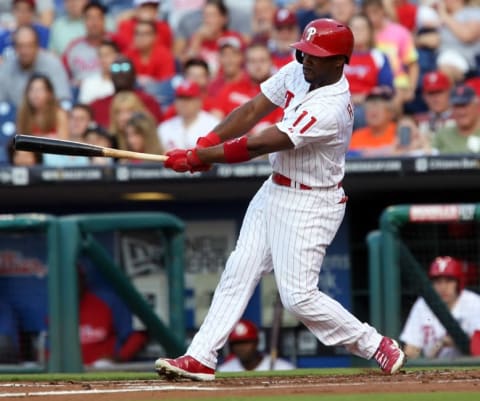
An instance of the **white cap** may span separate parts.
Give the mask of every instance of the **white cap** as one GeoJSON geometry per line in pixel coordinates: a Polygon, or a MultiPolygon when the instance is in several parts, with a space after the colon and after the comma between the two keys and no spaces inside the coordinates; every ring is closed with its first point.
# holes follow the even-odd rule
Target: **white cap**
{"type": "Polygon", "coordinates": [[[160,2],[160,0],[133,0],[133,6],[136,7],[146,4],[157,4],[157,6],[160,2]]]}
{"type": "Polygon", "coordinates": [[[421,5],[417,8],[416,21],[417,28],[437,28],[441,25],[441,21],[439,16],[437,12],[431,7],[423,5],[421,5]]]}
{"type": "Polygon", "coordinates": [[[453,49],[448,49],[440,52],[437,58],[437,63],[438,67],[447,66],[453,67],[459,70],[460,72],[465,73],[469,70],[469,66],[467,61],[464,56],[463,56],[457,51],[453,49]]]}

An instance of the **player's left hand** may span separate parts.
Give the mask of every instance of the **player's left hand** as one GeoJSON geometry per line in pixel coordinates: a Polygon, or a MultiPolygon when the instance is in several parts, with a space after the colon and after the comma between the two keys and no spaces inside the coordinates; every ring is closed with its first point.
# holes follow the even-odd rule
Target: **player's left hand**
{"type": "Polygon", "coordinates": [[[211,165],[205,164],[199,159],[195,149],[174,149],[166,153],[168,157],[164,164],[164,166],[178,172],[186,172],[188,171],[192,173],[195,172],[208,171],[211,167],[211,165]]]}

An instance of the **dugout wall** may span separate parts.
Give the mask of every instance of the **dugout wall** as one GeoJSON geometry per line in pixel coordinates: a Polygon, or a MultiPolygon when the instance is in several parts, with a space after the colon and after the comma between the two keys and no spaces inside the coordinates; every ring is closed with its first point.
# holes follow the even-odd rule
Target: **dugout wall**
{"type": "MultiPolygon", "coordinates": [[[[175,356],[185,351],[184,258],[184,223],[171,214],[154,212],[82,214],[59,217],[38,214],[24,215],[0,215],[0,300],[5,299],[15,312],[20,312],[21,332],[35,333],[36,347],[31,363],[19,365],[13,360],[0,367],[2,371],[19,371],[82,372],[83,368],[79,337],[79,309],[78,272],[79,264],[93,266],[93,278],[98,277],[109,285],[129,310],[136,326],[147,332],[152,341],[163,346],[162,351],[168,356],[175,356]],[[113,244],[120,242],[131,252],[121,254],[113,244]],[[146,268],[157,273],[148,277],[147,283],[141,279],[146,268]],[[152,300],[151,293],[164,301],[159,303],[152,300]],[[140,255],[133,261],[131,255],[140,255]],[[30,308],[25,312],[25,304],[30,308]]],[[[0,315],[0,336],[2,332],[2,320],[0,315]]],[[[20,348],[24,348],[26,344],[19,344],[20,348]]]]}
{"type": "Polygon", "coordinates": [[[400,205],[388,207],[380,216],[380,229],[370,233],[367,237],[369,264],[370,302],[370,322],[383,333],[394,338],[398,338],[409,311],[418,296],[422,296],[464,354],[468,355],[469,341],[433,288],[427,275],[429,266],[433,259],[438,256],[451,256],[462,261],[467,288],[479,292],[480,288],[480,204],[431,204],[427,205],[400,205]]]}

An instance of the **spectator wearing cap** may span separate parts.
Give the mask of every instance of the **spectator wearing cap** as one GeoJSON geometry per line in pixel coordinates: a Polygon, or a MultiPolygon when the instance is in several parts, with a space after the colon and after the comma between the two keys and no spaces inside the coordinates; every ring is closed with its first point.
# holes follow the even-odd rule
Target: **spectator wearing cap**
{"type": "Polygon", "coordinates": [[[83,14],[86,31],[85,36],[80,37],[70,42],[62,56],[63,61],[70,77],[72,86],[78,87],[83,79],[87,77],[101,72],[101,67],[98,55],[98,49],[104,39],[109,37],[106,27],[106,17],[107,9],[97,0],[90,0],[83,9],[83,14]]]}
{"type": "Polygon", "coordinates": [[[176,99],[174,104],[175,110],[177,115],[161,123],[158,127],[157,133],[161,144],[166,151],[177,148],[181,149],[195,147],[197,139],[211,131],[219,122],[219,119],[210,113],[202,109],[202,97],[200,87],[197,82],[184,80],[175,90],[176,99]]]}
{"type": "Polygon", "coordinates": [[[171,29],[167,22],[159,18],[159,12],[158,12],[160,0],[133,0],[133,15],[130,17],[119,21],[115,36],[115,40],[119,45],[122,52],[128,49],[135,38],[136,26],[139,21],[150,22],[155,24],[156,38],[157,44],[171,50],[173,45],[173,37],[171,29]]]}
{"type": "Polygon", "coordinates": [[[388,59],[385,54],[375,47],[374,40],[374,33],[372,25],[369,19],[363,14],[359,14],[352,17],[349,24],[354,36],[354,45],[352,54],[349,63],[344,66],[344,72],[349,84],[354,106],[354,130],[365,126],[365,99],[370,92],[376,87],[383,86],[387,86],[393,89],[393,73],[388,59]]]}
{"type": "Polygon", "coordinates": [[[255,371],[280,370],[289,370],[296,369],[294,365],[288,361],[282,358],[277,358],[273,361],[270,356],[259,350],[259,334],[257,326],[252,322],[242,318],[234,327],[228,338],[228,346],[231,354],[227,357],[225,362],[218,367],[218,372],[232,372],[255,371]]]}
{"type": "Polygon", "coordinates": [[[36,21],[36,4],[35,0],[13,0],[12,3],[13,27],[0,33],[0,54],[1,58],[6,58],[13,55],[14,51],[13,35],[16,29],[23,26],[31,26],[36,32],[38,39],[39,46],[42,48],[47,48],[49,41],[49,28],[37,22],[36,21]]]}
{"type": "Polygon", "coordinates": [[[216,107],[217,99],[209,95],[208,89],[212,79],[208,65],[206,61],[200,58],[192,58],[187,60],[183,67],[183,74],[177,75],[169,81],[170,85],[168,97],[172,100],[167,103],[168,106],[164,113],[164,120],[168,119],[176,115],[176,109],[174,104],[175,96],[175,89],[182,80],[195,82],[199,85],[202,101],[202,109],[210,113],[216,107]]]}
{"type": "Polygon", "coordinates": [[[131,45],[124,53],[134,64],[137,74],[137,79],[140,85],[145,87],[156,82],[168,79],[174,76],[175,72],[175,62],[173,54],[171,50],[163,45],[159,44],[157,37],[157,26],[155,22],[151,21],[137,21],[135,28],[133,41],[131,45]]]}
{"type": "Polygon", "coordinates": [[[68,80],[68,76],[60,59],[52,53],[39,48],[38,35],[32,26],[22,26],[15,31],[13,38],[15,51],[13,57],[9,57],[2,63],[0,63],[0,77],[3,78],[0,87],[0,101],[5,101],[13,103],[17,108],[21,101],[24,90],[29,79],[32,74],[37,73],[43,74],[47,76],[53,84],[56,99],[60,101],[62,106],[67,108],[70,104],[72,96],[68,80]]]}
{"type": "Polygon", "coordinates": [[[450,93],[452,85],[449,77],[443,71],[438,70],[427,73],[423,77],[421,85],[423,98],[428,108],[428,112],[416,114],[415,118],[418,124],[420,133],[432,140],[438,130],[446,126],[451,126],[455,124],[452,118],[452,111],[450,105],[450,93]]]}
{"type": "Polygon", "coordinates": [[[297,17],[293,12],[286,8],[281,8],[276,11],[274,18],[274,28],[272,32],[271,38],[268,43],[272,55],[272,59],[275,67],[279,69],[295,59],[295,54],[294,49],[291,48],[291,44],[299,40],[300,36],[300,31],[297,22],[297,17]]]}
{"type": "Polygon", "coordinates": [[[105,127],[110,126],[110,109],[113,97],[120,92],[133,92],[138,96],[148,110],[155,118],[158,124],[162,120],[163,114],[159,104],[154,97],[150,95],[138,86],[137,81],[135,68],[131,60],[120,54],[110,66],[111,75],[114,88],[114,94],[98,99],[91,103],[91,107],[94,114],[94,118],[97,123],[105,127]]]}
{"type": "Polygon", "coordinates": [[[323,18],[331,18],[331,5],[330,0],[314,0],[312,7],[302,7],[297,10],[297,15],[300,32],[303,32],[308,23],[316,19],[323,18]]]}
{"type": "Polygon", "coordinates": [[[440,38],[438,50],[438,60],[440,60],[446,51],[451,55],[448,59],[461,59],[465,61],[467,65],[467,72],[477,72],[478,67],[476,58],[480,53],[480,6],[471,4],[469,0],[456,0],[454,1],[438,1],[435,8],[440,20],[440,25],[438,30],[440,38]]]}
{"type": "MultiPolygon", "coordinates": [[[[220,118],[222,118],[227,115],[235,109],[260,93],[260,84],[265,80],[271,76],[274,67],[271,55],[267,45],[260,43],[253,43],[247,47],[245,55],[246,58],[245,63],[246,74],[242,79],[236,82],[226,85],[218,95],[215,106],[212,112],[220,118]]],[[[282,110],[279,108],[266,116],[250,130],[249,134],[254,134],[268,125],[274,124],[281,119],[282,110]]]]}
{"type": "Polygon", "coordinates": [[[244,77],[244,57],[245,45],[242,39],[237,36],[225,36],[219,39],[219,54],[220,70],[216,77],[212,80],[208,86],[208,94],[211,98],[216,97],[223,87],[228,84],[238,81],[244,77]]]}
{"type": "Polygon", "coordinates": [[[458,84],[462,83],[465,79],[469,70],[469,66],[468,62],[465,57],[464,57],[455,50],[450,49],[442,51],[437,57],[436,62],[437,68],[446,74],[451,79],[454,84],[458,84]]]}
{"type": "Polygon", "coordinates": [[[434,137],[432,141],[432,148],[441,154],[457,154],[480,153],[480,124],[479,101],[477,96],[473,88],[467,85],[462,85],[455,86],[450,95],[450,101],[452,108],[452,117],[455,122],[455,126],[446,126],[440,129],[434,137]]]}
{"type": "Polygon", "coordinates": [[[365,100],[365,114],[366,126],[353,131],[350,146],[350,156],[355,155],[366,157],[381,157],[391,155],[396,143],[396,124],[394,120],[395,116],[393,102],[393,93],[391,87],[375,87],[370,91],[365,100]]]}

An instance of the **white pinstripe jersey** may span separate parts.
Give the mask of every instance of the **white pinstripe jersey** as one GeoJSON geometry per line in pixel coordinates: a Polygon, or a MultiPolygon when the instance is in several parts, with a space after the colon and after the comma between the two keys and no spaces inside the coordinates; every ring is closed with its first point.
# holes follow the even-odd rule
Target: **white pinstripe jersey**
{"type": "Polygon", "coordinates": [[[281,69],[270,78],[261,84],[261,92],[271,101],[284,109],[284,115],[282,121],[276,124],[279,130],[287,134],[294,145],[293,149],[273,153],[269,155],[270,162],[274,171],[284,175],[297,182],[313,187],[330,187],[338,184],[343,179],[345,167],[345,155],[348,149],[353,125],[353,107],[351,103],[348,83],[344,75],[337,83],[309,91],[309,83],[305,81],[301,64],[294,60],[281,69]]]}

